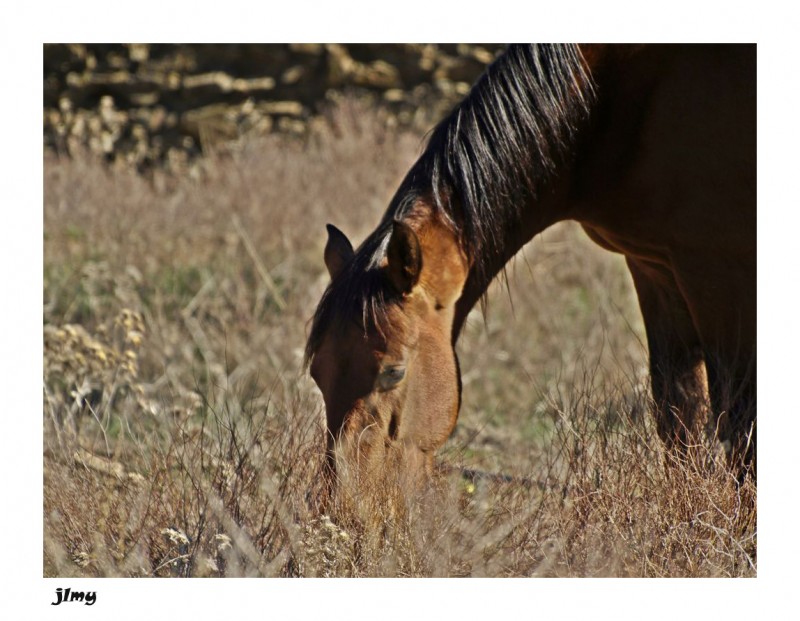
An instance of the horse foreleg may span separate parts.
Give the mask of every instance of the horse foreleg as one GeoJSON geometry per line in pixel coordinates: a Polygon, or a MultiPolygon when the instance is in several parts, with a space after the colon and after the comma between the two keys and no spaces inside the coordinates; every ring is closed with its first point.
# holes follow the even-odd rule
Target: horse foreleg
{"type": "Polygon", "coordinates": [[[677,279],[681,289],[690,301],[690,307],[703,345],[708,379],[712,415],[709,424],[724,447],[733,467],[742,477],[749,471],[755,476],[756,369],[756,276],[754,263],[717,260],[716,255],[693,258],[678,265],[677,279]],[[702,266],[702,273],[697,274],[698,266],[702,266]]]}
{"type": "Polygon", "coordinates": [[[713,409],[716,415],[712,423],[717,436],[722,443],[731,464],[740,474],[742,479],[749,470],[755,477],[756,414],[755,356],[750,363],[707,352],[708,365],[709,387],[713,409]]]}
{"type": "Polygon", "coordinates": [[[668,447],[685,452],[707,415],[708,409],[708,389],[703,349],[686,302],[679,290],[672,274],[665,267],[628,257],[627,262],[633,278],[645,326],[649,350],[651,385],[653,395],[658,433],[668,447]]]}

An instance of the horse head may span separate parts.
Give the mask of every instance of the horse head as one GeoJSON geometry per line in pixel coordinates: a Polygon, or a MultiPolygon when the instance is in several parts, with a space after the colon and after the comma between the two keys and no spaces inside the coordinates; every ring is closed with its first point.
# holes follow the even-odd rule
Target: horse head
{"type": "Polygon", "coordinates": [[[332,471],[341,477],[343,463],[361,479],[374,480],[391,454],[402,459],[403,471],[414,479],[432,469],[434,451],[445,442],[456,422],[460,404],[460,377],[452,336],[455,307],[467,276],[467,261],[450,229],[423,209],[405,218],[386,221],[356,252],[344,233],[329,224],[324,260],[332,280],[315,314],[307,349],[311,375],[322,393],[326,411],[328,438],[328,462],[332,471]]]}

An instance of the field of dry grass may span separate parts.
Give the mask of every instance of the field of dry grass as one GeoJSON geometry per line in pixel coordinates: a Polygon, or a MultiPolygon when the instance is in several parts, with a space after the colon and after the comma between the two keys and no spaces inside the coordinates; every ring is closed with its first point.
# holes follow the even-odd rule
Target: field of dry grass
{"type": "Polygon", "coordinates": [[[475,311],[458,347],[464,381],[463,408],[456,431],[439,455],[440,474],[413,503],[345,497],[322,513],[315,507],[324,440],[322,400],[301,364],[307,323],[328,280],[322,259],[326,222],[333,222],[356,241],[369,233],[422,144],[422,136],[388,130],[379,115],[346,102],[304,142],[273,134],[207,156],[198,175],[180,179],[107,168],[87,158],[60,160],[47,155],[44,166],[44,576],[756,576],[756,493],[751,482],[739,488],[706,442],[699,442],[697,465],[672,463],[661,447],[648,411],[646,347],[633,289],[621,258],[597,249],[573,223],[555,227],[533,241],[508,269],[509,287],[493,285],[486,317],[475,311]]]}

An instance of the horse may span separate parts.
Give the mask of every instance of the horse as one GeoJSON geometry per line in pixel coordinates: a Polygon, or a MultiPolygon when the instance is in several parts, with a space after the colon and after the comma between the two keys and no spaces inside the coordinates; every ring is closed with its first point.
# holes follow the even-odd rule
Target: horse
{"type": "Polygon", "coordinates": [[[331,279],[311,320],[304,358],[324,400],[328,432],[327,463],[335,481],[337,463],[356,464],[359,472],[378,472],[395,448],[403,451],[403,467],[420,476],[432,474],[435,454],[454,429],[461,404],[461,378],[455,346],[469,311],[485,296],[488,286],[524,244],[551,225],[564,220],[578,221],[590,238],[608,250],[624,255],[638,298],[648,343],[650,384],[657,432],[670,451],[685,453],[699,424],[709,424],[738,474],[755,476],[756,407],[756,45],[570,45],[511,45],[486,70],[464,98],[429,134],[426,146],[401,183],[379,224],[356,250],[342,231],[330,224],[323,258],[331,279]]]}

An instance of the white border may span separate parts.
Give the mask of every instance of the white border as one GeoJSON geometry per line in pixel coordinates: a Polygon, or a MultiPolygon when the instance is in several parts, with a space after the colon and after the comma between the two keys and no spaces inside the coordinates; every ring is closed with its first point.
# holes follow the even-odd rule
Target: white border
{"type": "Polygon", "coordinates": [[[3,274],[1,378],[4,398],[3,463],[6,476],[3,523],[7,547],[3,564],[6,606],[14,599],[20,608],[54,611],[61,618],[83,618],[91,611],[111,612],[118,619],[181,615],[191,618],[217,618],[245,611],[266,619],[549,618],[681,619],[770,617],[768,606],[787,606],[798,553],[795,521],[797,417],[793,391],[797,384],[797,257],[797,154],[792,142],[797,140],[795,27],[786,2],[707,2],[680,0],[663,3],[553,0],[548,3],[499,1],[438,3],[408,0],[387,4],[374,1],[174,3],[149,0],[116,5],[107,2],[13,3],[3,8],[1,45],[3,64],[2,121],[9,135],[1,152],[4,221],[0,228],[3,274]],[[41,75],[43,42],[80,41],[232,41],[560,41],[731,41],[759,43],[759,333],[761,433],[759,439],[759,578],[752,580],[250,580],[42,580],[41,402],[42,202],[41,75]],[[98,590],[98,604],[80,608],[50,607],[56,586],[98,590]]]}

